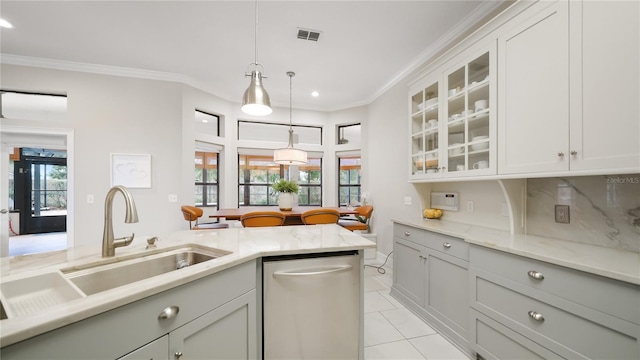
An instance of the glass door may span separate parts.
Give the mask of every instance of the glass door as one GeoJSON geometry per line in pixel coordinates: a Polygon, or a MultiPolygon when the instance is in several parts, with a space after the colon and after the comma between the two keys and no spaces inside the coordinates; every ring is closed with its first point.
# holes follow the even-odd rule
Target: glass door
{"type": "Polygon", "coordinates": [[[470,172],[486,169],[494,166],[490,161],[491,135],[490,106],[491,102],[490,95],[491,68],[489,51],[449,73],[446,78],[447,82],[446,137],[447,142],[445,155],[446,159],[446,172],[457,176],[470,172]]]}
{"type": "Polygon", "coordinates": [[[422,177],[428,174],[439,174],[439,100],[438,96],[439,92],[439,82],[433,82],[426,86],[421,88],[411,96],[411,161],[411,173],[412,177],[422,177]]]}

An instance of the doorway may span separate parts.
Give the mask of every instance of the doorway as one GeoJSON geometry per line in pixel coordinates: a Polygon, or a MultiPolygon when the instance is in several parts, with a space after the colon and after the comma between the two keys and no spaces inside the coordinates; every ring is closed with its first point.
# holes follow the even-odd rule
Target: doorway
{"type": "Polygon", "coordinates": [[[0,129],[1,148],[0,157],[1,170],[0,183],[0,207],[3,211],[0,215],[0,256],[6,256],[65,249],[73,246],[73,191],[74,187],[73,146],[73,129],[52,129],[2,125],[0,129]],[[17,157],[20,148],[38,149],[50,155],[44,156],[28,153],[22,158],[17,157]],[[63,178],[66,171],[66,190],[58,189],[48,178],[63,178]],[[26,219],[24,224],[18,220],[19,225],[10,227],[10,223],[17,218],[26,219]],[[10,243],[21,248],[20,253],[10,252],[10,243]],[[50,156],[52,152],[66,153],[66,157],[50,156]],[[39,185],[32,177],[35,172],[39,173],[39,185]],[[17,183],[22,189],[16,189],[17,183]],[[13,163],[9,160],[13,156],[13,163]],[[17,167],[14,163],[21,163],[17,167]],[[55,248],[51,247],[55,241],[55,248]],[[30,199],[26,198],[29,193],[30,199]]]}
{"type": "Polygon", "coordinates": [[[13,201],[14,205],[13,211],[19,213],[19,230],[21,235],[57,232],[66,232],[67,204],[67,180],[66,151],[51,149],[20,148],[18,161],[14,161],[13,201]]]}

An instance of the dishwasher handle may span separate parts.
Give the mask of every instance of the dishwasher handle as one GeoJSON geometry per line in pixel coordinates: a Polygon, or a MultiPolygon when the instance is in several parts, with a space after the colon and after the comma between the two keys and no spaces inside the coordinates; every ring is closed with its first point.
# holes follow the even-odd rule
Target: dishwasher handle
{"type": "Polygon", "coordinates": [[[312,276],[330,274],[342,272],[351,270],[354,267],[351,265],[340,265],[336,266],[328,267],[325,269],[321,268],[321,269],[316,268],[308,269],[293,270],[283,271],[277,271],[273,273],[273,277],[276,278],[280,277],[284,278],[291,277],[312,276]]]}

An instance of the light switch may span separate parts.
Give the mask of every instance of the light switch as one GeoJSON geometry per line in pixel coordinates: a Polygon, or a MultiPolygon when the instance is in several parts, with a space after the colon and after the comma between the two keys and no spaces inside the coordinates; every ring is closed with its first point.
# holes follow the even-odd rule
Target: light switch
{"type": "Polygon", "coordinates": [[[404,204],[407,205],[412,205],[412,197],[410,196],[405,196],[404,199],[404,204]]]}
{"type": "Polygon", "coordinates": [[[88,204],[93,204],[94,202],[94,195],[92,194],[88,194],[87,196],[87,200],[86,200],[88,204]]]}
{"type": "Polygon", "coordinates": [[[168,201],[171,203],[176,203],[177,201],[177,194],[169,194],[168,197],[168,201]]]}

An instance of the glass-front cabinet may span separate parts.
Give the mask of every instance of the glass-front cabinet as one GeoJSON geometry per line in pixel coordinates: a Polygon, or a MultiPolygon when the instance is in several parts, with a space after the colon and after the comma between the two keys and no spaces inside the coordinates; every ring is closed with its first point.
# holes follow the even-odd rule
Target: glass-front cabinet
{"type": "Polygon", "coordinates": [[[438,81],[432,81],[428,78],[418,86],[418,90],[414,91],[410,99],[411,125],[410,124],[411,147],[410,151],[411,155],[411,177],[420,177],[426,174],[437,174],[439,171],[439,128],[440,108],[439,95],[440,87],[438,81]]]}
{"type": "Polygon", "coordinates": [[[457,57],[463,62],[450,62],[459,64],[435,75],[424,77],[426,81],[416,82],[410,93],[411,119],[411,180],[461,177],[496,174],[496,138],[495,87],[496,79],[495,44],[492,49],[463,54],[457,57]]]}

